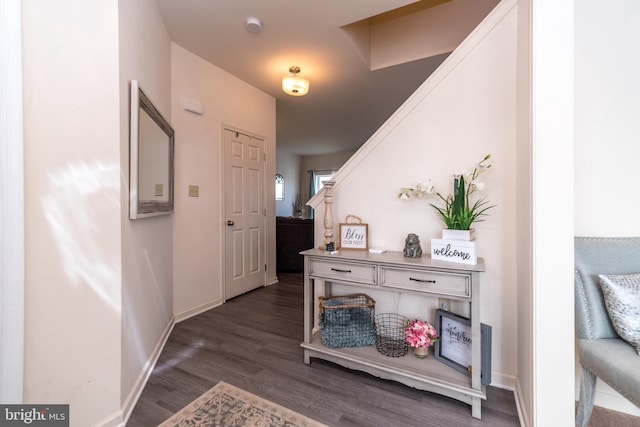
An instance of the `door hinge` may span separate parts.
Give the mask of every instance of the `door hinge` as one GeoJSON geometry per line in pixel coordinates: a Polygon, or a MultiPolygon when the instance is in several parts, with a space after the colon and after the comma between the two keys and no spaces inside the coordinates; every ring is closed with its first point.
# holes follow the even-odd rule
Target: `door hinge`
{"type": "Polygon", "coordinates": [[[263,161],[266,161],[266,153],[263,153],[263,161]]]}
{"type": "Polygon", "coordinates": [[[267,271],[267,264],[264,264],[264,270],[267,271]]]}
{"type": "Polygon", "coordinates": [[[263,210],[263,216],[267,217],[265,216],[267,216],[267,211],[265,207],[263,210]]]}

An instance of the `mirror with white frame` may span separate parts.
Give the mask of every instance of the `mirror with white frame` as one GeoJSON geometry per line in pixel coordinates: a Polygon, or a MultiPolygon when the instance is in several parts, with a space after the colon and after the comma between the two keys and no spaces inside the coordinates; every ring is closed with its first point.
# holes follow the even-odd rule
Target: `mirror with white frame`
{"type": "Polygon", "coordinates": [[[130,166],[130,219],[136,219],[173,213],[173,200],[174,196],[173,175],[174,131],[143,91],[136,80],[131,80],[130,166]]]}

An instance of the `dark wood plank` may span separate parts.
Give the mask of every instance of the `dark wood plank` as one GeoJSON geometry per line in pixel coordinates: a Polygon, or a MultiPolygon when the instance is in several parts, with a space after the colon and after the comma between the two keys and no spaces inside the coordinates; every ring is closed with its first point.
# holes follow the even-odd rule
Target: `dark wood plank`
{"type": "Polygon", "coordinates": [[[304,365],[301,344],[303,337],[303,283],[301,274],[280,274],[280,283],[241,295],[216,308],[175,325],[155,368],[127,424],[131,427],[147,427],[159,424],[220,381],[224,381],[331,426],[519,426],[513,392],[489,387],[487,401],[483,402],[482,420],[472,419],[470,406],[439,395],[414,389],[392,381],[383,380],[361,372],[349,370],[325,361],[313,359],[311,365],[304,365]]]}

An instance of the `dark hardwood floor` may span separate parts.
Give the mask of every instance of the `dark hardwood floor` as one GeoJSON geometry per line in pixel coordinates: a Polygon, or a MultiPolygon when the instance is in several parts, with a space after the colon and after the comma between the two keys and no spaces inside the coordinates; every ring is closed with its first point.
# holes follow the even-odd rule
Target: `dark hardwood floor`
{"type": "Polygon", "coordinates": [[[347,369],[315,358],[310,365],[303,364],[303,352],[299,345],[303,339],[303,294],[302,275],[279,274],[280,283],[253,291],[235,298],[221,306],[176,324],[152,374],[128,422],[127,427],[156,426],[220,381],[226,382],[331,426],[519,426],[514,396],[510,391],[489,387],[487,400],[483,401],[482,420],[472,419],[470,407],[455,400],[347,369]]]}

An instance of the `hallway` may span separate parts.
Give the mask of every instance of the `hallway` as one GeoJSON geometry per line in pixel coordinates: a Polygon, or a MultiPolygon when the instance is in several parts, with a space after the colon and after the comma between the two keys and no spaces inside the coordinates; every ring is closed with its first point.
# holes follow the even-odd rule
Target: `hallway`
{"type": "Polygon", "coordinates": [[[483,402],[482,420],[472,419],[470,406],[454,400],[354,371],[315,358],[310,365],[303,364],[303,352],[299,345],[303,341],[302,274],[280,274],[278,284],[258,289],[237,297],[218,307],[175,325],[162,354],[128,422],[127,427],[147,427],[159,424],[221,380],[331,426],[393,427],[402,426],[471,426],[519,426],[513,392],[489,386],[487,401],[483,402]]]}

